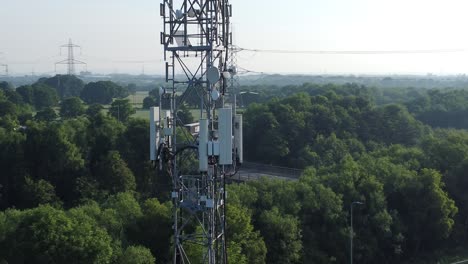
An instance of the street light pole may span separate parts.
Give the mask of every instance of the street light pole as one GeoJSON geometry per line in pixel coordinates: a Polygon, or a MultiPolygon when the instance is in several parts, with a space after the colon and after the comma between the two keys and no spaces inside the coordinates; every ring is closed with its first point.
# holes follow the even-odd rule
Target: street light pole
{"type": "Polygon", "coordinates": [[[353,264],[353,234],[354,236],[353,227],[353,205],[355,204],[359,205],[363,205],[365,203],[357,201],[353,201],[350,205],[350,209],[351,213],[350,218],[350,238],[350,264],[353,264]]]}

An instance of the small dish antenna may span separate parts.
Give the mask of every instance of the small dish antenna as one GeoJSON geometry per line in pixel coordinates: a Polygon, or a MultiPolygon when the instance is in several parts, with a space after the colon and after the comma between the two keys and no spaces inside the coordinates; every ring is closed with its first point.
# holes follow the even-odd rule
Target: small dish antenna
{"type": "Polygon", "coordinates": [[[214,88],[211,92],[211,97],[213,101],[215,101],[219,99],[220,95],[219,91],[218,91],[215,89],[214,88]]]}
{"type": "Polygon", "coordinates": [[[166,92],[165,88],[161,87],[159,87],[159,95],[161,96],[165,94],[166,92]]]}
{"type": "Polygon", "coordinates": [[[176,13],[176,19],[178,20],[182,19],[184,14],[183,14],[182,10],[177,9],[175,13],[176,13]]]}
{"type": "Polygon", "coordinates": [[[196,14],[194,9],[192,8],[190,8],[188,12],[188,16],[192,18],[195,17],[195,13],[196,14]]]}
{"type": "Polygon", "coordinates": [[[232,75],[236,75],[237,73],[237,67],[235,66],[231,66],[228,70],[231,74],[232,75]]]}
{"type": "Polygon", "coordinates": [[[218,82],[218,81],[220,78],[220,73],[218,69],[214,67],[210,67],[207,71],[206,73],[207,79],[211,84],[218,82]]]}
{"type": "Polygon", "coordinates": [[[231,77],[231,73],[229,71],[226,71],[222,72],[223,77],[227,79],[227,78],[231,77]]]}

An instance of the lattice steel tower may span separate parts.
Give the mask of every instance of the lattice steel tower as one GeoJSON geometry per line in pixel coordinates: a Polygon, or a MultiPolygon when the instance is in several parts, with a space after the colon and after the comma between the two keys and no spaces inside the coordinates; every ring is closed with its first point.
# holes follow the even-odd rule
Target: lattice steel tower
{"type": "Polygon", "coordinates": [[[62,50],[62,48],[67,48],[68,52],[68,54],[67,59],[60,61],[55,63],[55,67],[58,64],[66,64],[67,66],[67,74],[70,75],[75,75],[75,65],[80,64],[85,65],[86,67],[86,63],[75,59],[74,56],[74,49],[76,48],[80,48],[81,50],[81,46],[80,46],[73,44],[71,39],[69,39],[69,43],[64,45],[60,46],[60,50],[62,50]]]}
{"type": "Polygon", "coordinates": [[[231,6],[227,0],[164,0],[160,7],[160,14],[163,18],[164,29],[161,33],[161,43],[164,47],[166,64],[166,88],[160,88],[160,98],[166,97],[170,102],[169,110],[161,112],[161,108],[155,107],[150,110],[151,135],[150,150],[151,160],[155,161],[159,170],[166,171],[172,178],[173,224],[173,263],[227,263],[225,206],[226,198],[226,178],[235,173],[242,160],[242,117],[233,112],[231,107],[224,107],[224,96],[229,85],[231,75],[229,69],[229,46],[231,42],[230,26],[231,6]],[[178,107],[194,94],[199,99],[200,115],[198,130],[192,131],[195,140],[188,144],[178,144],[176,135],[185,129],[178,118],[178,107]],[[198,162],[192,163],[192,169],[187,170],[188,162],[179,160],[178,155],[191,150],[198,162]],[[192,253],[195,246],[197,252],[202,251],[201,255],[192,253]]]}

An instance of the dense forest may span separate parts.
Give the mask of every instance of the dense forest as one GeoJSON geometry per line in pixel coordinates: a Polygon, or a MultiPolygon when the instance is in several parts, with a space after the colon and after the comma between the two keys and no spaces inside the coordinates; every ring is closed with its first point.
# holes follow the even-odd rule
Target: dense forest
{"type": "MultiPolygon", "coordinates": [[[[227,236],[230,263],[345,263],[349,260],[350,208],[354,203],[354,259],[356,263],[443,263],[455,257],[468,256],[468,181],[465,177],[468,164],[468,90],[450,88],[436,89],[375,87],[358,84],[322,84],[306,83],[299,85],[276,86],[262,85],[240,87],[243,93],[244,135],[245,159],[253,162],[304,169],[303,175],[297,180],[262,179],[243,183],[233,183],[228,186],[227,217],[227,236]]],[[[168,178],[151,167],[146,147],[149,140],[149,121],[132,117],[134,109],[127,99],[129,88],[109,81],[84,82],[73,75],[39,79],[35,84],[16,87],[6,82],[0,84],[0,262],[17,263],[166,263],[170,261],[172,225],[168,178]]],[[[151,91],[146,107],[160,103],[155,93],[151,91]]],[[[190,103],[182,109],[187,122],[194,120],[187,108],[190,103]]],[[[197,247],[188,247],[188,254],[197,259],[197,247]]]]}

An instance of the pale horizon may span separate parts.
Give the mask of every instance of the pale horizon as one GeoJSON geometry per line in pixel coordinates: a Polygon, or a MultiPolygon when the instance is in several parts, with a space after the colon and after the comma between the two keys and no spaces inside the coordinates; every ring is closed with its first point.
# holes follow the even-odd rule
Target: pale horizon
{"type": "MultiPolygon", "coordinates": [[[[282,2],[261,0],[253,1],[230,1],[233,6],[233,23],[235,44],[242,48],[268,50],[311,51],[387,51],[410,50],[453,50],[452,52],[405,54],[328,54],[324,55],[308,54],[281,54],[244,51],[237,55],[238,66],[254,72],[270,74],[324,74],[390,75],[395,74],[425,75],[429,73],[436,75],[455,75],[468,73],[468,37],[464,32],[464,25],[468,25],[468,17],[464,13],[468,6],[463,0],[427,1],[416,0],[410,1],[357,0],[353,1],[334,0],[324,1],[291,0],[282,2]]],[[[0,29],[0,53],[0,64],[8,64],[10,75],[41,74],[66,74],[66,65],[60,65],[54,72],[54,63],[66,58],[66,49],[59,53],[59,46],[67,43],[69,38],[82,47],[82,54],[76,49],[76,59],[86,62],[88,71],[98,74],[121,73],[163,75],[163,48],[159,43],[159,33],[162,29],[159,13],[159,1],[141,0],[137,1],[119,0],[81,1],[45,0],[41,1],[17,0],[3,3],[0,15],[4,20],[0,29]]],[[[77,65],[77,73],[85,69],[77,65]]]]}

